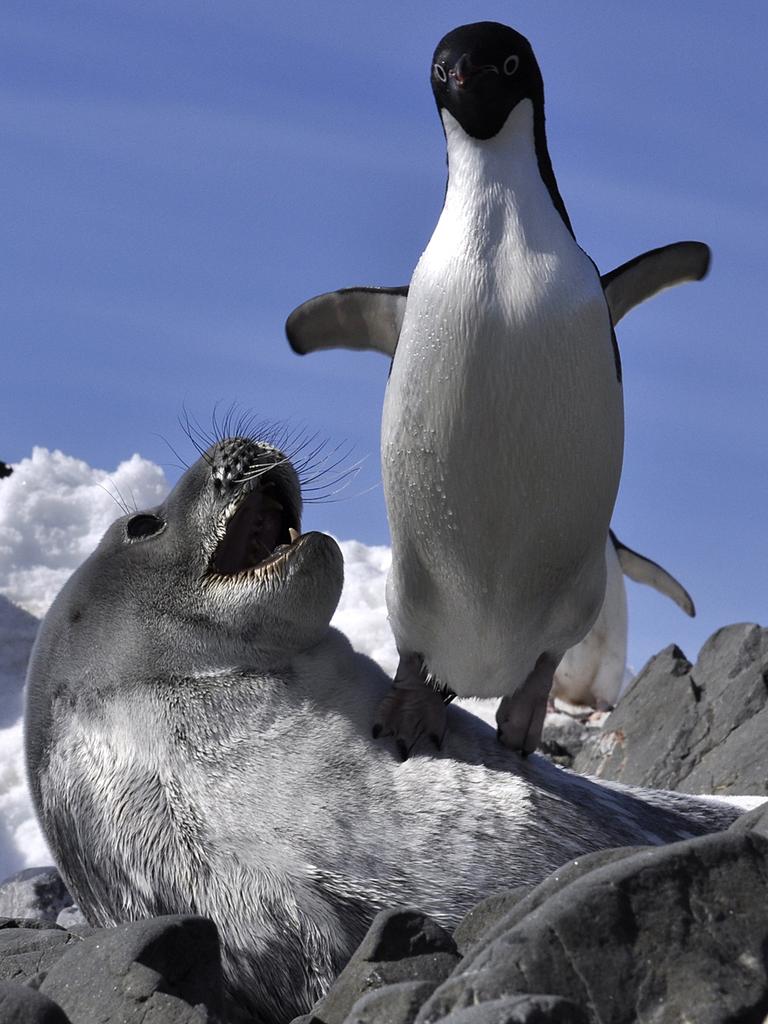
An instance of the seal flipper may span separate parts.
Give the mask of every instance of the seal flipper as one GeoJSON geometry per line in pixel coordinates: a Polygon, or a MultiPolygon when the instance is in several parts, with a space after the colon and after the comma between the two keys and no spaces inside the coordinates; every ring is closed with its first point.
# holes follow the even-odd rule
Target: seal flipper
{"type": "Polygon", "coordinates": [[[286,333],[292,348],[300,355],[324,349],[341,348],[378,351],[390,357],[394,355],[404,315],[408,286],[391,287],[352,287],[322,294],[308,300],[293,310],[286,322],[286,333]]]}
{"type": "Polygon", "coordinates": [[[642,254],[600,277],[614,326],[634,307],[663,290],[685,282],[700,280],[706,276],[712,255],[707,244],[695,241],[681,241],[651,250],[642,254]]]}
{"type": "Polygon", "coordinates": [[[610,530],[610,534],[623,574],[636,582],[650,586],[671,599],[690,617],[695,617],[695,608],[693,600],[684,587],[661,566],[627,547],[610,530]]]}

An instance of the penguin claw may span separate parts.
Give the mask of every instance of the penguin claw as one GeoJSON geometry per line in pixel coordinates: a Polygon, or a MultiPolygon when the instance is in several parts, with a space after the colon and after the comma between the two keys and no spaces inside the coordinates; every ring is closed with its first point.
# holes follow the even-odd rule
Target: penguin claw
{"type": "Polygon", "coordinates": [[[497,736],[501,743],[524,756],[535,752],[541,738],[549,695],[557,661],[545,654],[537,660],[536,665],[517,692],[504,696],[496,712],[497,736]]]}
{"type": "Polygon", "coordinates": [[[446,732],[447,710],[442,695],[421,681],[415,684],[396,679],[395,684],[380,704],[372,734],[374,739],[393,735],[397,752],[403,762],[409,757],[422,738],[427,738],[439,752],[446,732]]]}

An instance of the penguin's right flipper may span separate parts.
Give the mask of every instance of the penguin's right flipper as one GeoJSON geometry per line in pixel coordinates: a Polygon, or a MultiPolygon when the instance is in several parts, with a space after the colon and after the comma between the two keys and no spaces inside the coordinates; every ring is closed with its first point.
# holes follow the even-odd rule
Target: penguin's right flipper
{"type": "Polygon", "coordinates": [[[286,322],[286,333],[291,347],[300,355],[324,349],[341,348],[377,351],[392,357],[395,351],[404,315],[408,286],[397,286],[392,288],[352,287],[322,294],[308,300],[293,310],[286,322]]]}
{"type": "Polygon", "coordinates": [[[706,275],[710,265],[711,253],[708,245],[695,241],[681,241],[648,251],[619,266],[601,277],[604,291],[614,326],[634,307],[663,290],[685,282],[700,280],[706,275]]]}
{"type": "Polygon", "coordinates": [[[623,574],[636,582],[650,586],[671,599],[690,617],[695,617],[695,607],[692,598],[680,583],[658,564],[627,547],[610,530],[610,536],[618,558],[623,574]]]}

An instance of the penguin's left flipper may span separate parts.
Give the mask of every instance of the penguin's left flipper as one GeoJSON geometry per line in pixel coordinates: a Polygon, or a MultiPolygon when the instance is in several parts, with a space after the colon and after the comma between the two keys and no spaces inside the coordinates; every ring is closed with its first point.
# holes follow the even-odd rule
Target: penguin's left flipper
{"type": "Polygon", "coordinates": [[[708,271],[711,259],[711,251],[705,243],[694,241],[681,241],[645,252],[602,276],[601,280],[614,326],[634,307],[664,290],[682,283],[704,279],[708,271]]]}
{"type": "MultiPolygon", "coordinates": [[[[352,287],[322,294],[306,301],[291,313],[286,323],[286,333],[292,348],[299,354],[334,348],[377,351],[393,358],[401,329],[408,292],[408,285],[389,287],[352,287]]],[[[601,280],[614,326],[633,308],[661,291],[685,282],[699,280],[706,275],[710,262],[710,247],[698,241],[684,241],[670,244],[644,253],[602,276],[601,280]]]]}
{"type": "Polygon", "coordinates": [[[611,530],[611,537],[623,574],[636,582],[650,586],[671,599],[690,617],[695,617],[695,607],[691,596],[679,582],[661,566],[625,546],[611,530]]]}
{"type": "Polygon", "coordinates": [[[389,288],[361,287],[347,288],[319,295],[303,303],[291,313],[286,322],[286,333],[292,348],[300,354],[326,349],[339,348],[379,351],[391,358],[394,354],[403,319],[408,289],[408,285],[389,288]]]}

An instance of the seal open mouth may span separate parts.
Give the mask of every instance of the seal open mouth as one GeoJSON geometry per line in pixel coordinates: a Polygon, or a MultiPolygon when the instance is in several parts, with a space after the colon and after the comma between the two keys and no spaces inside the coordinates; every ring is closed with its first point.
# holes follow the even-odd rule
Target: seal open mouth
{"type": "Polygon", "coordinates": [[[292,508],[292,502],[280,486],[279,480],[268,479],[239,496],[233,511],[231,506],[226,522],[224,535],[217,545],[211,560],[211,572],[224,576],[233,576],[260,570],[284,557],[301,539],[299,531],[300,523],[292,508]]]}

